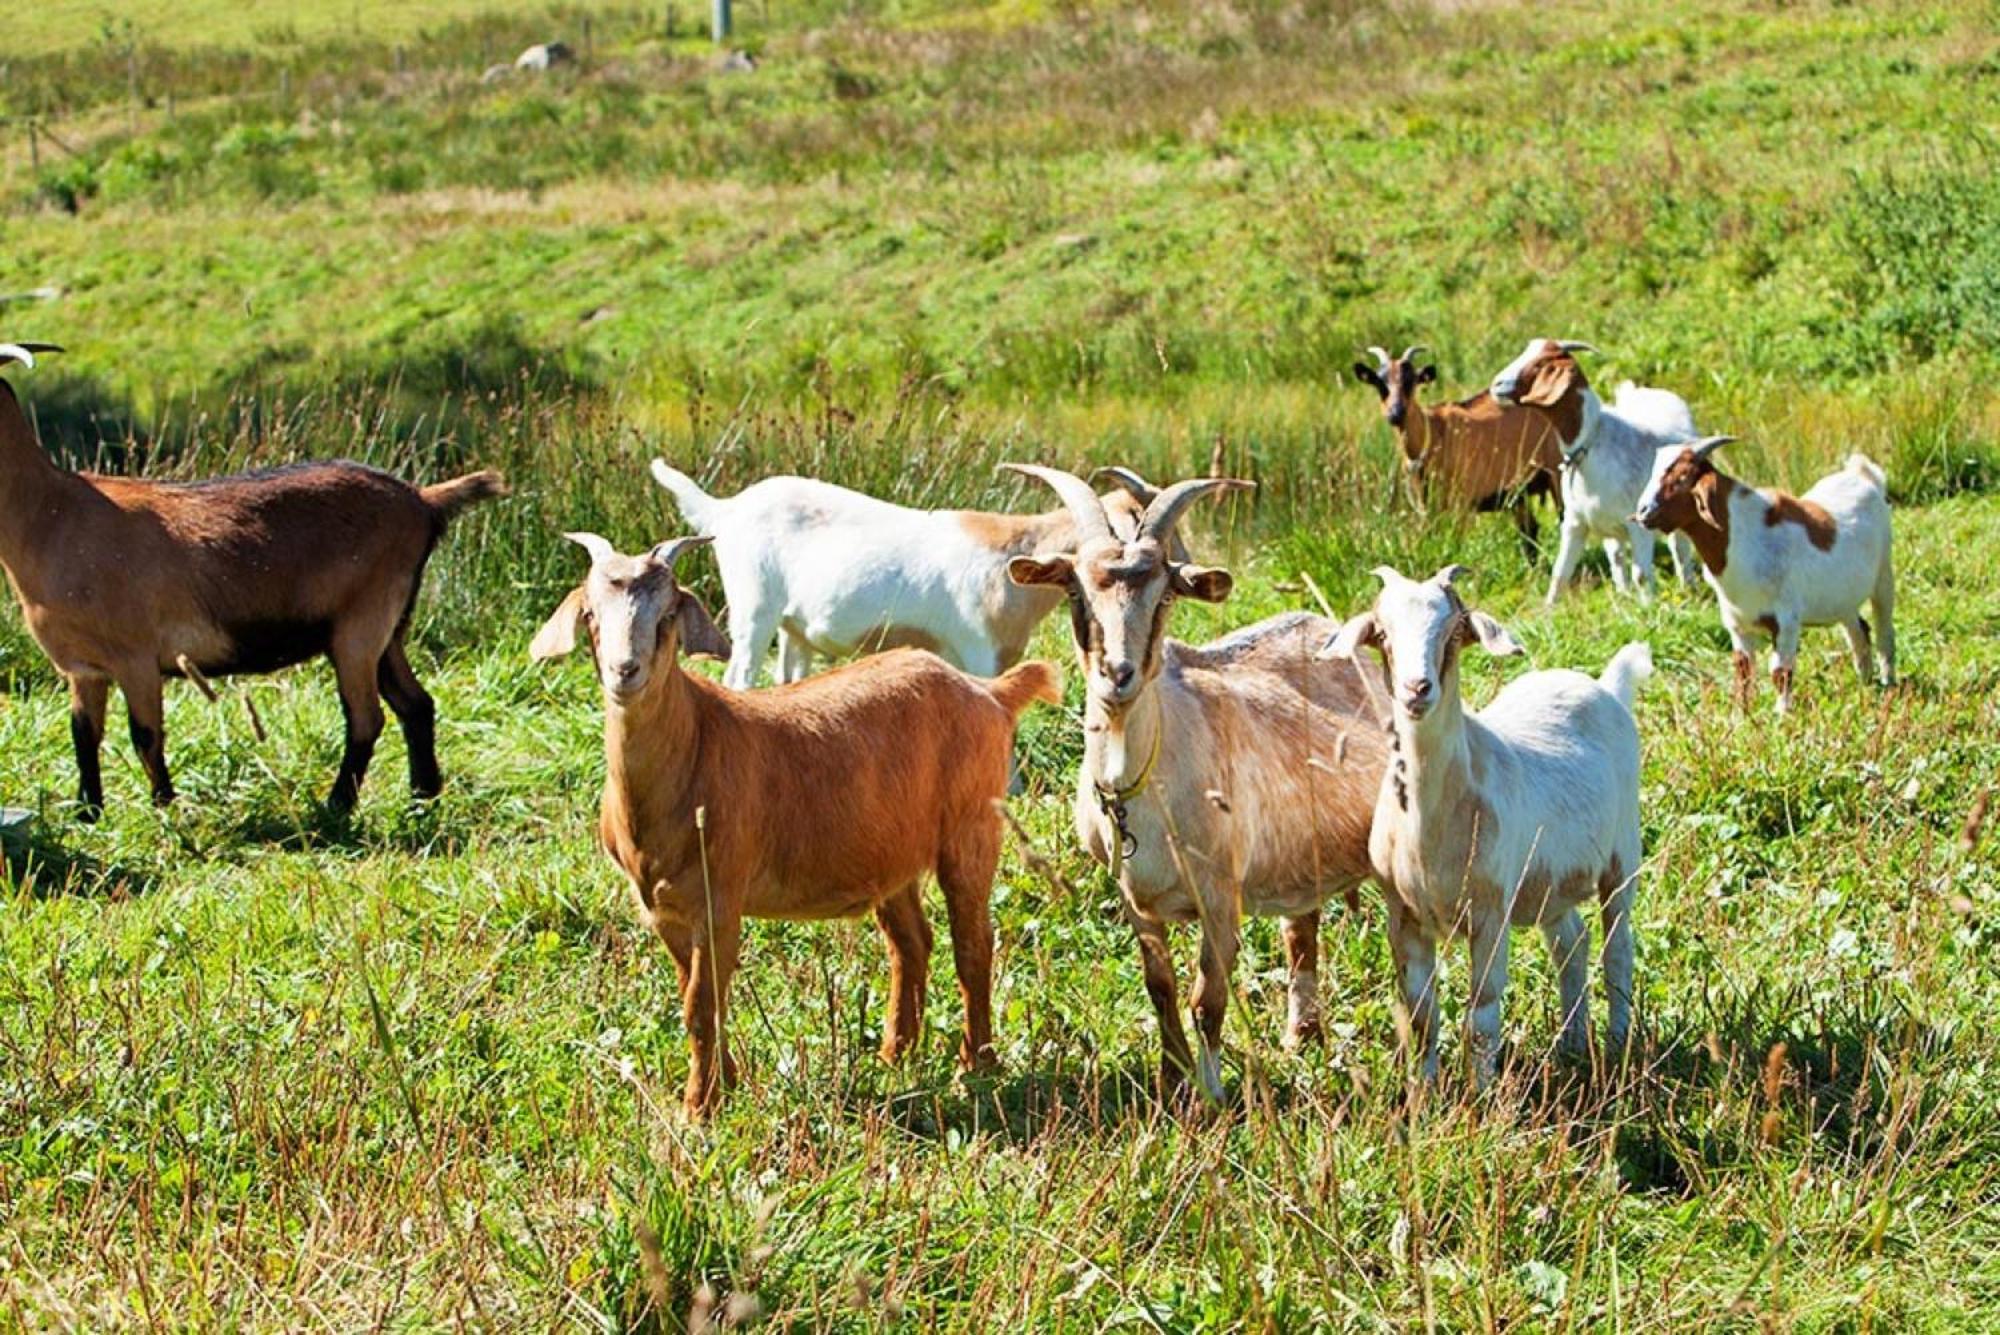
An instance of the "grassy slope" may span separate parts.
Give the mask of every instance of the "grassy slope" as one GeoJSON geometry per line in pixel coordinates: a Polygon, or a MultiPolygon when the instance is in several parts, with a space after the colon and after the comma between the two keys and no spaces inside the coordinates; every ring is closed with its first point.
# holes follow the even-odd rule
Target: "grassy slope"
{"type": "MultiPolygon", "coordinates": [[[[1849,269],[1855,227],[1902,217],[1856,183],[1914,161],[1969,180],[1992,42],[1976,13],[1681,7],[1672,21],[1544,7],[1431,16],[1382,10],[945,11],[757,30],[766,68],[735,81],[606,18],[607,65],[551,88],[470,86],[487,29],[458,27],[400,84],[312,85],[282,117],[203,81],[271,88],[278,65],[183,65],[176,120],[148,113],[136,140],[89,80],[51,77],[94,180],[72,219],[9,157],[0,290],[62,282],[60,303],[6,310],[10,337],[60,335],[78,355],[25,385],[69,445],[87,444],[89,410],[140,422],[152,466],[188,470],[335,449],[432,472],[474,457],[506,465],[522,495],[453,532],[424,613],[453,789],[433,811],[407,810],[390,739],[355,830],[327,830],[312,812],[336,758],[338,712],[322,671],[251,686],[273,739],[253,744],[239,708],[175,695],[172,750],[186,800],[163,819],[116,740],[106,825],[69,823],[66,720],[47,668],[10,619],[0,638],[0,792],[45,806],[34,862],[0,931],[0,1312],[264,1325],[641,1323],[649,1295],[684,1314],[700,1277],[797,1323],[1273,1324],[1974,1326],[2000,1297],[1991,853],[1962,854],[1957,831],[1992,770],[1996,501],[1955,489],[1988,477],[1997,422],[1974,270],[1954,337],[1926,348],[1849,269]],[[1664,667],[1639,711],[1647,752],[1643,1074],[1588,1096],[1517,1085],[1491,1101],[1402,1105],[1380,931],[1336,916],[1327,933],[1328,1050],[1277,1054],[1282,959],[1268,922],[1252,927],[1230,1025],[1239,1108],[1177,1120],[1143,1090],[1154,1042],[1127,935],[1067,829],[1075,722],[1045,711],[1024,732],[1031,794],[1015,807],[1054,880],[1011,851],[998,892],[1005,1077],[968,1092],[948,1072],[956,992],[940,959],[924,1059],[898,1073],[872,1062],[883,984],[879,945],[862,926],[754,928],[735,1015],[752,1087],[707,1131],[669,1112],[684,1053],[666,965],[590,844],[597,715],[583,671],[529,672],[519,649],[573,563],[548,534],[583,521],[629,536],[672,524],[635,469],[651,449],[702,460],[726,485],[783,466],[942,503],[1003,495],[986,470],[1007,454],[1203,465],[1216,438],[1265,491],[1203,532],[1242,580],[1230,607],[1176,611],[1190,639],[1299,603],[1302,571],[1350,607],[1374,563],[1465,560],[1538,663],[1591,665],[1643,634],[1664,667]],[[1725,646],[1706,595],[1639,611],[1595,588],[1546,616],[1501,524],[1416,526],[1383,505],[1384,456],[1368,399],[1338,379],[1355,343],[1427,337],[1469,383],[1546,320],[1687,391],[1705,423],[1760,423],[1743,469],[1796,482],[1855,445],[1888,459],[1913,500],[1898,525],[1906,687],[1885,701],[1850,680],[1837,635],[1808,638],[1805,714],[1784,732],[1724,708],[1725,646]]],[[[1552,980],[1525,938],[1508,1019],[1528,1072],[1552,1033],[1552,980]]]]}

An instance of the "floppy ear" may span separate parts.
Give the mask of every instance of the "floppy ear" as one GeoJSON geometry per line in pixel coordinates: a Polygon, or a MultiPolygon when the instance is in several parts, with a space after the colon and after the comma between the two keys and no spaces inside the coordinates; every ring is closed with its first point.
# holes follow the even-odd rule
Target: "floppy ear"
{"type": "Polygon", "coordinates": [[[1472,611],[1467,614],[1466,623],[1468,630],[1464,638],[1466,643],[1475,638],[1488,654],[1495,656],[1511,656],[1525,653],[1522,645],[1496,620],[1483,612],[1472,611]]]}
{"type": "Polygon", "coordinates": [[[584,590],[579,586],[566,595],[550,618],[536,634],[529,648],[531,660],[540,662],[567,655],[574,649],[578,622],[583,608],[584,590]]]}
{"type": "Polygon", "coordinates": [[[1563,399],[1575,382],[1577,370],[1573,362],[1565,361],[1558,364],[1549,375],[1538,377],[1535,386],[1520,398],[1519,402],[1540,407],[1553,407],[1563,399]]]}
{"type": "Polygon", "coordinates": [[[1007,571],[1012,583],[1025,586],[1067,586],[1072,580],[1073,563],[1067,555],[1047,555],[1043,556],[1016,556],[1008,562],[1007,571]]]}
{"type": "Polygon", "coordinates": [[[1358,361],[1353,364],[1353,370],[1357,380],[1374,388],[1380,393],[1386,393],[1386,386],[1380,374],[1373,368],[1362,362],[1358,361]]]}
{"type": "Polygon", "coordinates": [[[1210,603],[1220,603],[1229,596],[1233,588],[1233,577],[1224,569],[1183,564],[1171,566],[1169,571],[1172,590],[1178,595],[1210,603]]]}
{"type": "Polygon", "coordinates": [[[1692,489],[1693,501],[1698,512],[1704,522],[1712,528],[1718,528],[1722,526],[1714,508],[1714,498],[1716,487],[1712,480],[1713,474],[1697,480],[1692,489]]]}
{"type": "Polygon", "coordinates": [[[731,652],[731,642],[718,628],[702,602],[691,593],[681,591],[675,614],[681,652],[690,657],[708,657],[727,660],[731,652]]]}
{"type": "Polygon", "coordinates": [[[1434,382],[1437,377],[1437,366],[1429,365],[1420,369],[1417,373],[1416,382],[1420,384],[1426,384],[1434,382]]]}
{"type": "Polygon", "coordinates": [[[1372,610],[1345,621],[1315,656],[1322,660],[1334,658],[1356,658],[1364,646],[1379,646],[1381,641],[1379,626],[1372,610]]]}

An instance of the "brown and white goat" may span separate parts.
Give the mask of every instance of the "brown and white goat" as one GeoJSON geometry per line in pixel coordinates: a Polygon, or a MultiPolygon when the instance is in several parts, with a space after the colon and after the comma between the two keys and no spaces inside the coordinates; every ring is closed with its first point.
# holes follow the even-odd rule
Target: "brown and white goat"
{"type": "MultiPolygon", "coordinates": [[[[333,661],[346,720],[346,747],[329,801],[336,810],[353,806],[381,730],[385,698],[405,731],[412,787],[419,797],[435,796],[443,784],[435,755],[435,707],[408,664],[404,641],[425,563],[453,514],[507,490],[499,474],[484,470],[423,489],[352,462],[306,463],[188,484],[66,472],[46,455],[10,386],[0,380],[0,557],[35,639],[68,682],[82,816],[94,820],[104,802],[99,761],[109,689],[115,683],[125,696],[131,733],[157,805],[172,802],[174,791],[165,756],[162,678],[193,670],[206,676],[269,672],[324,654],[333,661]]],[[[0,359],[33,364],[30,349],[0,344],[0,359]]]]}
{"type": "Polygon", "coordinates": [[[1436,380],[1436,365],[1418,365],[1419,343],[1392,359],[1382,347],[1370,347],[1379,364],[1353,363],[1354,375],[1380,395],[1385,422],[1398,434],[1410,485],[1426,503],[1485,512],[1507,508],[1519,531],[1524,551],[1532,558],[1540,529],[1532,510],[1533,497],[1554,496],[1560,506],[1559,476],[1564,438],[1560,422],[1538,407],[1496,400],[1488,390],[1455,403],[1424,404],[1418,400],[1420,387],[1436,380]]]}
{"type": "Polygon", "coordinates": [[[1386,753],[1384,734],[1355,665],[1314,661],[1334,623],[1304,614],[1281,615],[1199,648],[1165,638],[1164,624],[1176,598],[1221,602],[1233,586],[1228,572],[1172,560],[1166,545],[1183,511],[1198,497],[1251,484],[1217,478],[1182,481],[1160,491],[1133,534],[1118,533],[1086,482],[1058,469],[1013,466],[1051,485],[1075,516],[1080,540],[1074,554],[1015,558],[1009,569],[1014,580],[1066,592],[1080,661],[1086,674],[1085,749],[1075,804],[1076,831],[1089,854],[1112,869],[1140,948],[1144,978],[1162,1030],[1162,1086],[1176,1089],[1192,1071],[1212,1098],[1223,1096],[1218,1049],[1244,912],[1284,916],[1293,974],[1288,1039],[1316,1025],[1317,910],[1335,893],[1348,894],[1369,874],[1369,828],[1386,753]],[[1202,1044],[1197,1060],[1179,1016],[1167,923],[1199,921],[1203,948],[1192,1010],[1202,1044]]]}
{"type": "Polygon", "coordinates": [[[1895,682],[1894,580],[1891,523],[1884,470],[1862,454],[1851,455],[1840,470],[1820,480],[1802,496],[1747,486],[1717,469],[1710,456],[1733,437],[1714,435],[1679,451],[1648,484],[1632,517],[1650,530],[1688,535],[1698,553],[1732,643],[1738,705],[1747,708],[1752,687],[1752,653],[1757,640],[1769,638],[1773,646],[1771,669],[1779,715],[1788,711],[1802,627],[1838,624],[1843,628],[1862,682],[1870,678],[1872,646],[1881,685],[1895,682]],[[1859,610],[1865,602],[1876,615],[1875,635],[1859,610]]]}
{"type": "Polygon", "coordinates": [[[928,652],[899,648],[815,677],[762,691],[733,691],[681,669],[677,649],[727,657],[729,647],[700,603],[676,584],[673,564],[699,537],[682,537],[634,558],[594,534],[571,534],[591,555],[591,569],[534,638],[530,653],[538,661],[570,653],[582,624],[592,647],[604,701],[607,774],[600,811],[599,840],[634,888],[642,914],[676,959],[693,1058],[684,1097],[690,1113],[706,1115],[734,1070],[725,1039],[727,996],[746,918],[822,919],[874,914],[890,950],[892,1004],[881,1053],[895,1060],[918,1035],[933,936],[921,899],[921,878],[934,873],[944,893],[965,1014],[961,1062],[974,1067],[992,1062],[990,889],[1001,846],[1000,801],[1007,789],[1015,721],[1031,700],[1060,701],[1058,672],[1046,662],[1026,661],[991,682],[968,676],[928,652]]]}

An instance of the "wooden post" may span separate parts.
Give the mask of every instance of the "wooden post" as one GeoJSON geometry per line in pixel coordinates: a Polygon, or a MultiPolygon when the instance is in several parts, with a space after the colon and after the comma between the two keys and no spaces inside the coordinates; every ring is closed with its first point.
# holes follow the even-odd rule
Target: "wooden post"
{"type": "Polygon", "coordinates": [[[40,165],[38,123],[36,118],[30,116],[27,121],[31,158],[31,167],[35,174],[39,175],[40,165]]]}
{"type": "Polygon", "coordinates": [[[585,13],[582,18],[583,52],[584,61],[591,61],[594,55],[594,46],[592,17],[589,13],[585,13]]]}
{"type": "Polygon", "coordinates": [[[712,0],[712,40],[718,44],[726,42],[731,37],[731,0],[712,0]]]}

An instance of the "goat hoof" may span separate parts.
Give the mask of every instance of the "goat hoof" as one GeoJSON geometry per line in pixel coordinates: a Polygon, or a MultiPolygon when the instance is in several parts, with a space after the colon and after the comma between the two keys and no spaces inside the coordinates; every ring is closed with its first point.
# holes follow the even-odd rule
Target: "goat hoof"
{"type": "Polygon", "coordinates": [[[94,825],[102,818],[104,808],[101,800],[95,800],[84,798],[79,800],[76,816],[80,823],[88,825],[94,825]]]}

